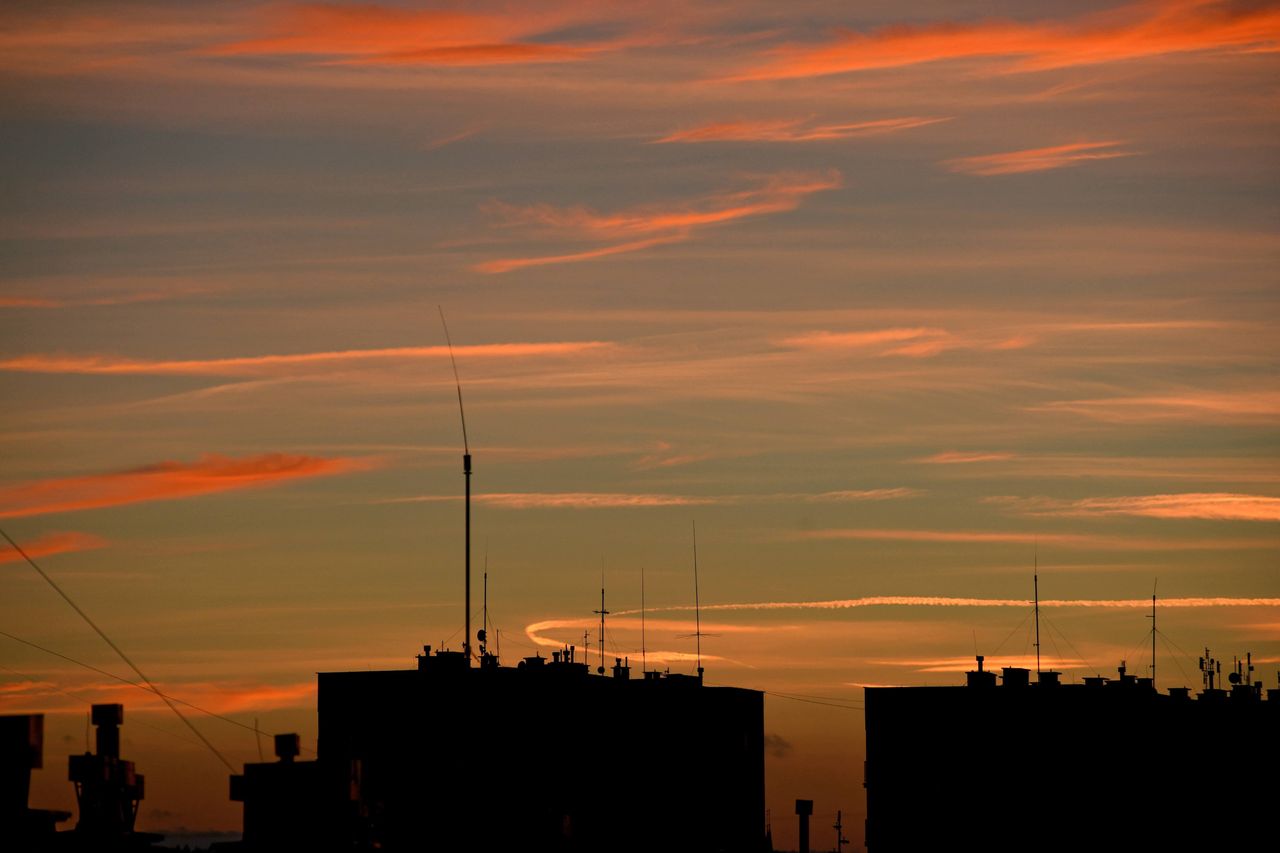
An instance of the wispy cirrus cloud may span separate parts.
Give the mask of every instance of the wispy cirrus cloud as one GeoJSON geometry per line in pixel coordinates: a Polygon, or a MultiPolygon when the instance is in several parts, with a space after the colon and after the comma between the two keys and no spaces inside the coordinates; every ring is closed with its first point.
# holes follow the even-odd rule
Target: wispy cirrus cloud
{"type": "Polygon", "coordinates": [[[753,217],[792,211],[809,195],[838,188],[841,184],[840,172],[829,171],[822,173],[784,173],[770,176],[751,188],[716,193],[685,201],[659,205],[648,205],[612,213],[602,213],[587,207],[560,208],[548,205],[515,206],[499,202],[488,203],[485,209],[509,226],[521,226],[557,239],[581,239],[609,241],[607,246],[553,255],[498,259],[476,264],[475,270],[488,273],[502,273],[526,267],[590,260],[691,239],[697,231],[753,217]]]}
{"type": "Polygon", "coordinates": [[[1033,407],[1032,411],[1074,414],[1105,422],[1125,424],[1130,423],[1180,422],[1225,423],[1273,422],[1280,418],[1280,392],[1268,390],[1219,391],[1187,390],[1163,394],[1057,401],[1033,407]]]}
{"type": "MultiPolygon", "coordinates": [[[[33,354],[0,360],[0,372],[126,375],[248,375],[314,369],[329,369],[344,365],[449,358],[449,349],[444,346],[424,346],[205,359],[145,360],[103,355],[33,354]]],[[[568,356],[609,347],[610,343],[598,341],[519,343],[499,343],[456,346],[453,351],[459,356],[491,359],[568,356]]]]}
{"type": "MultiPolygon", "coordinates": [[[[1067,671],[1075,669],[1088,668],[1084,660],[1044,655],[1039,660],[1033,655],[1010,655],[998,657],[987,656],[986,663],[987,670],[993,671],[1002,667],[1013,667],[1031,669],[1041,666],[1048,670],[1059,671],[1067,671]]],[[[866,662],[872,665],[911,668],[921,672],[966,672],[975,669],[975,660],[971,657],[941,657],[922,659],[874,659],[866,662]]]]}
{"type": "Polygon", "coordinates": [[[947,451],[912,460],[924,464],[970,464],[974,463],[1008,461],[1015,458],[1015,454],[1006,452],[984,452],[980,451],[972,452],[947,451]]]}
{"type": "Polygon", "coordinates": [[[789,538],[825,540],[856,540],[988,545],[1043,545],[1067,549],[1129,550],[1247,550],[1272,548],[1280,545],[1280,539],[1271,538],[1203,539],[1132,537],[1113,535],[1065,533],[1044,533],[1013,531],[968,531],[960,530],[835,528],[810,530],[789,534],[789,538]]]}
{"type": "Polygon", "coordinates": [[[338,63],[373,65],[473,66],[568,62],[583,59],[606,47],[601,43],[536,40],[537,36],[568,25],[585,23],[592,18],[583,6],[549,3],[492,13],[438,9],[411,9],[375,4],[344,5],[328,4],[299,4],[269,8],[255,25],[261,35],[222,43],[206,51],[218,56],[293,56],[338,63]]]}
{"type": "Polygon", "coordinates": [[[896,132],[948,121],[950,117],[926,117],[912,116],[907,117],[840,123],[819,124],[807,119],[761,120],[741,120],[709,123],[674,131],[654,141],[657,144],[678,143],[731,142],[766,142],[783,143],[829,141],[896,132]]]}
{"type": "MultiPolygon", "coordinates": [[[[896,607],[957,608],[1031,608],[1034,602],[1029,599],[1007,599],[940,596],[868,596],[856,598],[802,601],[767,601],[709,604],[700,605],[697,609],[704,611],[837,610],[865,608],[896,607]]],[[[1160,600],[1160,607],[1186,609],[1215,608],[1280,607],[1280,597],[1167,597],[1160,600]]],[[[1039,607],[1094,609],[1150,609],[1151,598],[1133,599],[1039,599],[1039,607]]],[[[690,612],[695,610],[694,604],[648,607],[647,612],[690,612]]],[[[621,610],[615,616],[636,615],[639,610],[621,610]]]]}
{"type": "Polygon", "coordinates": [[[804,78],[955,60],[990,60],[999,72],[1026,72],[1109,63],[1203,51],[1274,51],[1280,43],[1280,11],[1272,4],[1240,4],[1222,0],[1143,0],[1119,8],[1090,13],[1063,20],[1021,21],[991,19],[970,23],[940,23],[890,26],[868,33],[845,30],[820,45],[788,45],[773,50],[729,79],[739,81],[804,78]]]}
{"type": "Polygon", "coordinates": [[[929,358],[950,350],[1008,350],[1024,348],[1034,343],[1034,338],[1024,334],[956,333],[937,327],[893,327],[883,329],[842,332],[819,330],[803,333],[778,340],[778,345],[794,349],[824,351],[850,351],[874,349],[877,355],[916,358],[929,358]]]}
{"type": "MultiPolygon", "coordinates": [[[[777,493],[753,495],[721,495],[701,496],[666,494],[578,492],[533,493],[485,493],[473,495],[473,501],[504,509],[566,509],[642,508],[678,506],[735,505],[784,502],[827,503],[892,500],[915,497],[924,493],[917,489],[900,487],[862,490],[841,490],[816,493],[777,493]]],[[[386,500],[379,503],[450,502],[462,499],[455,495],[430,495],[386,500]]]]}
{"type": "MultiPolygon", "coordinates": [[[[110,543],[101,537],[88,533],[71,531],[50,533],[25,543],[20,543],[27,555],[33,558],[104,548],[110,543]]],[[[0,552],[0,564],[19,561],[23,559],[19,553],[6,545],[0,552]]]]}
{"type": "Polygon", "coordinates": [[[988,502],[1002,504],[1028,515],[1061,516],[1096,516],[1119,515],[1174,519],[1280,521],[1280,498],[1271,496],[1233,493],[1182,493],[1137,496],[1095,497],[1072,500],[1045,498],[998,497],[988,498],[988,502]]]}
{"type": "Polygon", "coordinates": [[[275,453],[239,458],[208,454],[191,463],[168,461],[130,470],[66,478],[49,479],[0,487],[0,518],[26,517],[118,506],[151,501],[177,499],[243,489],[264,487],[294,480],[352,472],[369,468],[371,461],[351,458],[330,458],[275,453]]]}
{"type": "MultiPolygon", "coordinates": [[[[183,683],[166,682],[160,686],[161,693],[172,701],[218,714],[226,714],[314,706],[316,686],[313,680],[287,684],[264,684],[239,681],[183,683]]],[[[20,712],[24,707],[54,713],[61,711],[83,713],[83,704],[66,705],[75,694],[85,694],[85,701],[96,703],[114,702],[127,704],[138,711],[168,711],[163,699],[145,686],[108,681],[97,681],[63,686],[67,679],[58,679],[57,683],[43,680],[28,680],[18,684],[5,685],[4,694],[6,711],[20,712]]]]}
{"type": "Polygon", "coordinates": [[[1092,141],[974,156],[946,160],[941,164],[952,172],[982,176],[993,176],[1043,171],[1072,167],[1092,161],[1134,156],[1137,152],[1117,148],[1125,142],[1119,141],[1092,141]]]}

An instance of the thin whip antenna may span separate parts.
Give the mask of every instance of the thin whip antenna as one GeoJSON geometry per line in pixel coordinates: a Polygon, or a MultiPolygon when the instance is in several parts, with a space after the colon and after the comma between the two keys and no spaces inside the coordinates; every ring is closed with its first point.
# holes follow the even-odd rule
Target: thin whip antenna
{"type": "Polygon", "coordinates": [[[470,604],[471,582],[471,485],[472,461],[467,436],[460,380],[442,305],[438,305],[439,312],[449,354],[455,377],[464,445],[463,469],[465,482],[465,573],[464,630],[463,652],[467,667],[471,666],[471,617],[470,604]]]}
{"type": "Polygon", "coordinates": [[[227,759],[191,722],[164,693],[159,690],[151,681],[133,662],[69,596],[25,551],[6,531],[0,528],[0,534],[19,554],[77,613],[100,637],[137,675],[147,688],[164,702],[169,708],[230,771],[235,774],[235,768],[227,759]]]}
{"type": "Polygon", "coordinates": [[[647,673],[647,668],[646,632],[645,631],[645,570],[642,565],[641,572],[641,610],[642,632],[642,673],[647,673]]]}
{"type": "Polygon", "coordinates": [[[1038,585],[1038,539],[1037,539],[1034,552],[1033,561],[1033,577],[1035,604],[1035,635],[1036,661],[1037,665],[1036,669],[1038,678],[1041,672],[1041,658],[1040,654],[1041,650],[1039,620],[1038,585]]]}
{"type": "Polygon", "coordinates": [[[1151,674],[1152,688],[1158,690],[1156,682],[1156,636],[1157,632],[1156,625],[1156,594],[1158,586],[1158,577],[1153,581],[1152,608],[1150,616],[1152,620],[1152,641],[1151,674]]]}
{"type": "Polygon", "coordinates": [[[457,366],[445,317],[442,306],[438,305],[439,312],[454,375],[459,405],[461,425],[464,442],[464,453],[469,454],[469,450],[460,380],[457,366]]]}
{"type": "Polygon", "coordinates": [[[700,679],[704,671],[701,662],[700,642],[702,634],[700,630],[700,607],[698,573],[697,553],[696,520],[691,521],[692,528],[693,562],[695,585],[695,629],[697,664],[697,671],[700,679]]]}
{"type": "Polygon", "coordinates": [[[601,602],[600,609],[592,612],[600,616],[599,643],[599,664],[597,670],[598,674],[604,674],[605,670],[605,618],[609,613],[605,607],[605,594],[604,571],[603,559],[602,558],[601,577],[601,602]]]}

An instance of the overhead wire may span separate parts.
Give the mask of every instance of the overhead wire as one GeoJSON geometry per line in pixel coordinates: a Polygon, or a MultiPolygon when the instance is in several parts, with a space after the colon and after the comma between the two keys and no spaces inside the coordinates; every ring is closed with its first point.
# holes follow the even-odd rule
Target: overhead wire
{"type": "MultiPolygon", "coordinates": [[[[255,727],[174,696],[160,693],[156,689],[79,660],[57,651],[10,633],[0,630],[0,636],[4,637],[83,668],[113,679],[129,686],[164,697],[207,716],[258,734],[260,730],[255,727]]],[[[304,751],[314,752],[309,747],[303,746],[304,751]]]]}
{"type": "Polygon", "coordinates": [[[6,531],[0,528],[0,534],[19,554],[99,636],[136,674],[143,683],[164,702],[170,709],[223,764],[234,774],[235,768],[231,763],[162,692],[157,689],[151,681],[122,649],[111,640],[105,633],[35,561],[25,551],[6,531]]]}

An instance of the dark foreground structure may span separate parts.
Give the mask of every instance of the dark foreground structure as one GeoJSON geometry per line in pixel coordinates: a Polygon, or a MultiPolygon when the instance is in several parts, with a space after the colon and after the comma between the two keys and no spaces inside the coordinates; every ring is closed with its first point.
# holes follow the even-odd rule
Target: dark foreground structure
{"type": "Polygon", "coordinates": [[[992,851],[1174,850],[1255,849],[1254,843],[1274,844],[1277,837],[1271,817],[1280,797],[1280,689],[1263,692],[1261,684],[1236,679],[1230,691],[1208,687],[1193,699],[1185,687],[1158,694],[1149,679],[1130,676],[1121,666],[1118,679],[1088,678],[1080,685],[1061,684],[1057,672],[1042,672],[1033,684],[1026,669],[1004,668],[1000,687],[980,658],[965,687],[866,688],[867,853],[973,849],[992,851]]]}
{"type": "Polygon", "coordinates": [[[70,819],[70,812],[29,808],[28,804],[31,770],[43,767],[44,719],[43,714],[0,715],[0,849],[17,853],[45,853],[50,850],[71,853],[132,853],[152,849],[164,836],[135,831],[136,816],[145,791],[143,775],[136,772],[135,763],[120,757],[120,728],[125,717],[122,704],[98,704],[91,707],[91,721],[96,730],[96,752],[70,755],[67,778],[74,784],[79,816],[73,830],[57,832],[57,825],[70,819]]]}
{"type": "Polygon", "coordinates": [[[289,849],[287,841],[313,849],[380,849],[388,851],[573,851],[579,853],[646,851],[760,851],[765,849],[763,695],[755,690],[703,686],[700,677],[650,672],[634,679],[626,662],[617,660],[610,675],[592,675],[571,648],[505,668],[487,654],[479,667],[469,667],[462,652],[431,652],[428,647],[414,670],[319,674],[319,750],[316,762],[299,762],[284,754],[279,764],[247,765],[245,776],[233,778],[233,796],[245,802],[244,849],[289,849]]]}

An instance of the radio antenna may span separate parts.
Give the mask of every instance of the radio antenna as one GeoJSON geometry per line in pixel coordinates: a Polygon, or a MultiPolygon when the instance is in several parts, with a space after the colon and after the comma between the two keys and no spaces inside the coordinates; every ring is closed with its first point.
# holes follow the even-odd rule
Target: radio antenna
{"type": "Polygon", "coordinates": [[[700,683],[703,675],[703,667],[701,661],[700,645],[702,633],[700,629],[700,608],[697,555],[696,520],[691,522],[692,528],[693,563],[695,586],[695,629],[697,664],[697,672],[700,683]]]}
{"type": "Polygon", "coordinates": [[[471,484],[472,462],[466,430],[465,417],[460,380],[445,316],[442,306],[437,305],[455,378],[464,446],[463,469],[465,484],[465,574],[464,633],[463,653],[468,667],[471,661],[471,633],[470,629],[471,617],[470,607],[471,583],[471,484]]]}
{"type": "Polygon", "coordinates": [[[645,622],[645,580],[644,576],[645,572],[643,565],[641,568],[641,611],[642,633],[642,673],[647,673],[647,658],[646,645],[645,622]]]}
{"type": "Polygon", "coordinates": [[[1037,535],[1033,553],[1033,579],[1034,601],[1035,631],[1036,665],[1037,677],[1041,672],[1041,653],[1038,585],[1038,537],[1037,535]]]}

